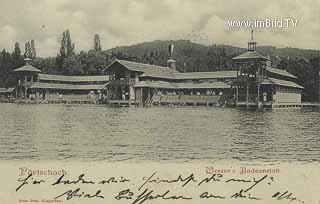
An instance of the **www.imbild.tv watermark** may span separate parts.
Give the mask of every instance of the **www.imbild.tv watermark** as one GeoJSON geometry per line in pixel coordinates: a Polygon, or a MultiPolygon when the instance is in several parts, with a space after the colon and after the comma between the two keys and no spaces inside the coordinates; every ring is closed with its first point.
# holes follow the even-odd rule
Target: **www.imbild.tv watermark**
{"type": "Polygon", "coordinates": [[[298,23],[298,19],[289,18],[277,19],[271,19],[267,18],[262,20],[254,19],[232,20],[227,20],[227,26],[230,28],[284,28],[297,27],[298,23]]]}

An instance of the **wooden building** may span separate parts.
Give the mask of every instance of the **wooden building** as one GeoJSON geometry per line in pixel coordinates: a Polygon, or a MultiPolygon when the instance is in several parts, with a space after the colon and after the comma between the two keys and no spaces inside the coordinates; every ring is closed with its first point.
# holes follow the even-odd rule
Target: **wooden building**
{"type": "Polygon", "coordinates": [[[240,107],[268,107],[297,106],[301,105],[301,94],[303,87],[296,83],[297,77],[282,69],[271,67],[270,59],[256,51],[256,44],[253,40],[248,43],[248,51],[238,56],[233,58],[237,70],[231,71],[197,72],[181,73],[175,70],[175,61],[171,59],[167,61],[168,67],[145,64],[122,60],[116,60],[112,63],[103,71],[110,76],[110,81],[108,85],[108,102],[111,104],[125,104],[148,105],[168,104],[181,105],[230,105],[240,107]]]}
{"type": "Polygon", "coordinates": [[[15,88],[0,88],[0,102],[3,103],[12,102],[14,99],[14,94],[15,88]]]}
{"type": "Polygon", "coordinates": [[[256,42],[253,41],[253,34],[252,38],[248,45],[248,51],[238,56],[233,58],[237,68],[237,77],[232,85],[235,90],[235,105],[238,106],[247,106],[245,107],[254,106],[259,108],[262,107],[280,107],[301,106],[301,95],[303,87],[294,81],[298,78],[282,69],[275,68],[271,67],[270,59],[256,51],[256,42]]]}
{"type": "Polygon", "coordinates": [[[24,99],[28,98],[28,97],[30,93],[30,88],[37,79],[38,73],[42,72],[41,71],[30,64],[31,59],[27,58],[25,60],[26,64],[23,66],[14,70],[13,70],[18,76],[18,81],[16,89],[17,89],[16,96],[16,98],[24,99]]]}
{"type": "Polygon", "coordinates": [[[108,66],[105,71],[110,77],[110,81],[108,85],[108,95],[109,103],[122,104],[152,105],[161,104],[197,105],[203,104],[208,105],[220,105],[226,103],[231,94],[231,87],[230,83],[236,76],[236,71],[206,72],[181,73],[172,68],[120,60],[116,60],[108,66]]]}
{"type": "Polygon", "coordinates": [[[105,75],[95,76],[69,76],[42,74],[40,70],[30,65],[29,59],[26,60],[26,65],[13,71],[19,74],[19,81],[16,89],[17,97],[21,99],[27,99],[50,103],[90,103],[105,102],[109,104],[149,106],[152,105],[196,105],[219,106],[228,105],[240,107],[280,107],[297,106],[301,105],[301,94],[303,87],[295,82],[297,77],[282,69],[271,67],[270,59],[256,51],[256,42],[253,41],[253,33],[252,39],[248,44],[248,48],[247,52],[233,58],[235,64],[236,70],[230,71],[196,72],[181,73],[177,71],[175,65],[176,61],[172,59],[173,57],[173,45],[168,46],[171,58],[167,62],[167,67],[153,65],[121,60],[116,60],[109,65],[104,69],[105,75]]]}
{"type": "Polygon", "coordinates": [[[17,86],[17,98],[21,101],[32,101],[42,103],[94,103],[103,102],[106,94],[106,85],[109,81],[109,76],[104,75],[94,76],[70,76],[56,75],[42,74],[40,70],[33,67],[28,63],[24,66],[13,71],[19,74],[19,80],[17,86]]]}

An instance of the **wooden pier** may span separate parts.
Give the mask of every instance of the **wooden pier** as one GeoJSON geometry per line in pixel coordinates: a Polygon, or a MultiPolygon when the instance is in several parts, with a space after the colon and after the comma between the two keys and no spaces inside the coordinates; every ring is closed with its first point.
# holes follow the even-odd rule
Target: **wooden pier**
{"type": "MultiPolygon", "coordinates": [[[[286,108],[320,108],[320,103],[312,103],[308,102],[296,103],[276,103],[269,102],[265,103],[261,103],[260,109],[261,108],[273,109],[286,108]]],[[[238,102],[237,104],[233,104],[233,106],[241,108],[246,108],[244,107],[253,108],[258,108],[258,104],[254,102],[248,102],[250,103],[244,102],[238,102]]]]}
{"type": "Polygon", "coordinates": [[[109,100],[107,103],[108,105],[113,106],[137,106],[140,105],[135,102],[136,101],[125,100],[109,100]]]}
{"type": "MultiPolygon", "coordinates": [[[[186,101],[170,100],[150,101],[143,105],[131,100],[110,100],[106,102],[102,102],[89,100],[58,100],[60,99],[42,100],[19,99],[10,101],[11,103],[22,104],[81,104],[91,104],[95,105],[102,104],[112,106],[120,106],[118,107],[127,106],[143,106],[147,107],[154,106],[196,106],[219,107],[233,107],[240,108],[259,109],[258,104],[253,102],[245,103],[247,102],[238,102],[237,104],[233,103],[219,103],[219,101],[198,101],[194,100],[186,101]]],[[[320,108],[320,103],[303,102],[301,103],[273,103],[269,102],[267,103],[261,103],[260,108],[265,109],[284,109],[289,108],[287,109],[302,108],[320,108]]]]}

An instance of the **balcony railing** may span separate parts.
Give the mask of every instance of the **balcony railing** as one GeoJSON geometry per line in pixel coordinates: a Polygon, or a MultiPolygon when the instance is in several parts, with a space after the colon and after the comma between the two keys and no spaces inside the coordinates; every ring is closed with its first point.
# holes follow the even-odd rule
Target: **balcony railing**
{"type": "Polygon", "coordinates": [[[217,103],[224,97],[217,95],[213,95],[215,96],[209,95],[155,95],[152,97],[152,101],[155,102],[177,103],[189,103],[187,102],[194,103],[217,103]]]}
{"type": "Polygon", "coordinates": [[[112,86],[128,86],[129,85],[129,81],[124,79],[119,79],[121,80],[112,80],[108,83],[112,86]]]}
{"type": "Polygon", "coordinates": [[[30,82],[21,82],[21,86],[25,87],[29,87],[34,83],[30,82]]]}

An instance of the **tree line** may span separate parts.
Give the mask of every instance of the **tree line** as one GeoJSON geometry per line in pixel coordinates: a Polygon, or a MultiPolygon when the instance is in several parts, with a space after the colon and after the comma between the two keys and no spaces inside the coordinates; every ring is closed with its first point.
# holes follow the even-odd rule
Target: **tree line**
{"type": "MultiPolygon", "coordinates": [[[[32,64],[44,73],[63,75],[100,75],[105,67],[115,59],[120,59],[163,66],[166,66],[166,61],[170,58],[167,48],[168,44],[175,44],[174,58],[177,62],[176,66],[178,71],[184,72],[201,71],[210,71],[233,70],[235,69],[232,58],[242,53],[246,49],[222,45],[215,45],[207,46],[193,43],[187,40],[169,41],[155,41],[129,46],[118,47],[107,50],[103,50],[101,44],[100,37],[97,33],[92,40],[92,49],[85,51],[75,52],[75,44],[73,43],[71,34],[69,30],[64,30],[61,36],[60,47],[57,56],[43,58],[37,57],[35,42],[34,40],[25,43],[24,52],[21,51],[19,42],[15,43],[12,53],[4,49],[0,53],[0,87],[12,87],[16,85],[16,79],[13,70],[24,65],[24,58],[28,58],[32,59],[32,64]]],[[[283,55],[273,61],[275,66],[285,69],[299,78],[297,82],[305,87],[303,94],[303,99],[307,101],[316,101],[318,90],[319,92],[319,55],[314,54],[310,55],[310,51],[292,49],[279,51],[283,55]],[[297,52],[297,56],[288,58],[287,54],[291,54],[297,52]]],[[[276,52],[274,47],[258,50],[265,55],[270,55],[275,58],[276,52]]]]}
{"type": "Polygon", "coordinates": [[[102,51],[102,49],[99,35],[97,34],[94,36],[92,49],[88,51],[82,51],[79,53],[75,53],[75,45],[72,41],[70,30],[64,30],[61,36],[59,54],[56,56],[44,58],[37,57],[35,42],[34,40],[26,42],[24,48],[24,52],[21,50],[19,41],[15,43],[12,53],[5,49],[1,50],[0,61],[0,87],[13,87],[16,83],[16,76],[12,71],[17,68],[22,66],[25,64],[24,59],[29,57],[32,61],[32,65],[39,69],[44,73],[52,74],[75,75],[92,75],[101,74],[102,69],[110,62],[110,56],[106,53],[102,51]]]}

